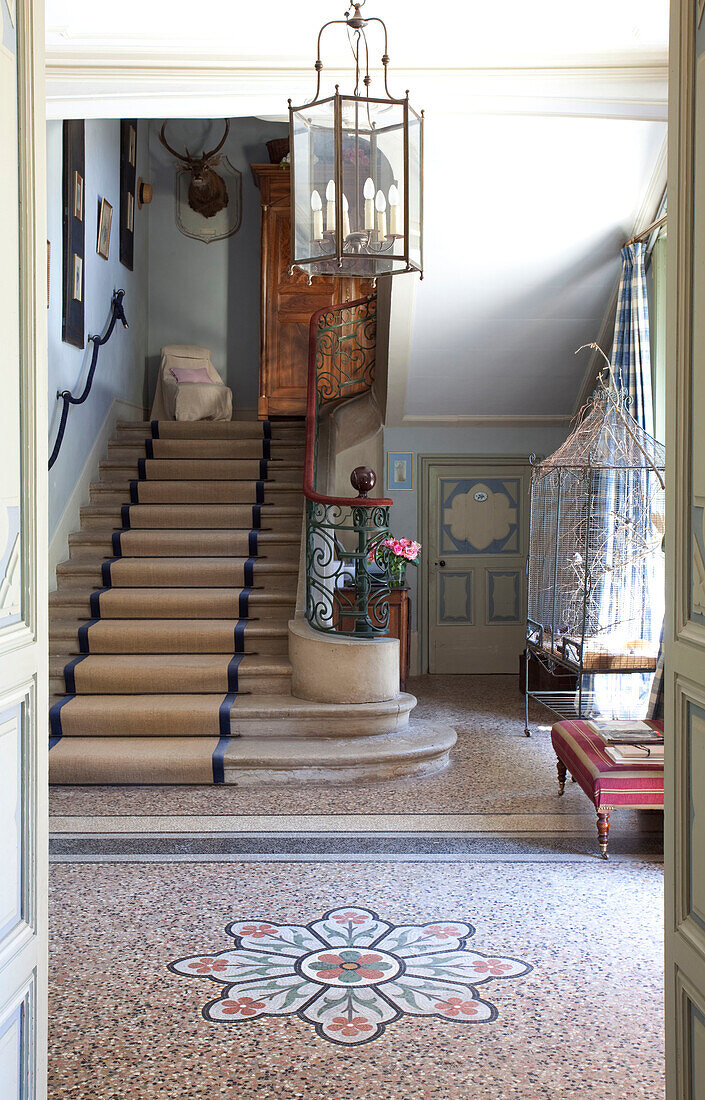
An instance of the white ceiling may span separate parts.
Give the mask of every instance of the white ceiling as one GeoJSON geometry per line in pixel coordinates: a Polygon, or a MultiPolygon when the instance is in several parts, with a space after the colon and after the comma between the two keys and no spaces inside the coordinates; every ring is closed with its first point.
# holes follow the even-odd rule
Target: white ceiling
{"type": "MultiPolygon", "coordinates": [[[[668,0],[542,0],[476,4],[451,0],[433,7],[418,0],[367,0],[365,14],[383,16],[389,25],[390,89],[411,89],[412,102],[427,110],[425,192],[425,279],[417,286],[406,405],[410,417],[558,417],[572,414],[587,364],[572,353],[580,343],[606,337],[619,267],[618,249],[637,224],[650,220],[665,182],[663,147],[666,126],[668,0]]],[[[301,103],[313,95],[316,32],[323,21],[342,16],[344,5],[333,0],[268,0],[267,6],[226,0],[122,0],[119,8],[89,0],[46,0],[48,114],[52,117],[143,117],[284,116],[288,96],[301,103]]],[[[323,43],[324,79],[337,80],[350,57],[343,30],[332,29],[323,43]]],[[[370,32],[373,58],[381,54],[381,41],[370,32]]]]}

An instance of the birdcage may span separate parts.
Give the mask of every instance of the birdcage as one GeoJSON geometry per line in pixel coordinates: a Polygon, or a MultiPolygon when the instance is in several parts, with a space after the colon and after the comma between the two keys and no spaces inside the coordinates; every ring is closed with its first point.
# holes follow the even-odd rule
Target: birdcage
{"type": "Polygon", "coordinates": [[[646,683],[656,667],[663,618],[664,584],[662,541],[664,530],[664,448],[635,422],[628,409],[629,398],[611,382],[601,382],[573,432],[554,454],[533,466],[528,571],[528,606],[526,668],[526,731],[529,735],[528,700],[532,696],[563,717],[584,718],[606,713],[599,705],[601,677],[640,674],[646,683]],[[538,661],[549,674],[574,677],[568,690],[533,690],[532,661],[538,661]]]}

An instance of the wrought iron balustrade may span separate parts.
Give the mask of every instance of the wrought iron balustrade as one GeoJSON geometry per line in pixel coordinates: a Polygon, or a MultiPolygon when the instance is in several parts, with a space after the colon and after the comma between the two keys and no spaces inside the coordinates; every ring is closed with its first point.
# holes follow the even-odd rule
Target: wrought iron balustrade
{"type": "Polygon", "coordinates": [[[368,467],[359,467],[350,478],[359,496],[330,496],[317,492],[318,440],[321,410],[370,390],[374,379],[376,340],[376,297],[368,297],[337,307],[329,307],[313,315],[310,327],[306,450],[304,488],[306,503],[306,617],[311,626],[324,633],[354,633],[357,638],[372,638],[386,633],[389,621],[389,586],[386,572],[375,564],[374,546],[389,533],[389,509],[393,501],[386,498],[369,498],[366,493],[374,487],[376,477],[368,467]]]}

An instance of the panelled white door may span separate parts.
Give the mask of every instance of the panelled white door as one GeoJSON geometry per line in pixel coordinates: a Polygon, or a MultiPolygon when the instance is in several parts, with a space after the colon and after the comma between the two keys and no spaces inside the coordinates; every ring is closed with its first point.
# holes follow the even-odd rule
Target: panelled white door
{"type": "MultiPolygon", "coordinates": [[[[27,1100],[46,1095],[46,1008],[47,684],[47,530],[45,517],[47,496],[45,327],[47,280],[45,216],[43,65],[43,3],[39,0],[0,0],[0,331],[2,341],[0,419],[0,1097],[4,1100],[27,1100]]],[[[54,278],[59,277],[60,257],[54,257],[54,278]]]]}
{"type": "Polygon", "coordinates": [[[515,673],[524,646],[526,610],[526,565],[529,497],[529,465],[517,458],[494,458],[490,459],[431,459],[425,469],[425,498],[428,502],[425,559],[428,599],[427,612],[429,673],[515,673]]]}

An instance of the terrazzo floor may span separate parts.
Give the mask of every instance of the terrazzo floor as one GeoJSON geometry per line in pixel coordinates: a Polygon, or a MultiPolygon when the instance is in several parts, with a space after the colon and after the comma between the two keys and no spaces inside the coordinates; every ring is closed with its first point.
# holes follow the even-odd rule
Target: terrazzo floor
{"type": "Polygon", "coordinates": [[[450,768],[436,777],[361,787],[254,790],[231,788],[55,788],[51,793],[53,830],[50,878],[50,1100],[149,1100],[198,1098],[344,1100],[486,1100],[662,1098],[662,883],[660,814],[614,813],[610,863],[598,859],[592,808],[576,786],[559,799],[545,713],[537,712],[532,740],[523,736],[522,702],[513,677],[427,677],[412,683],[422,713],[456,725],[459,737],[450,768]],[[341,905],[347,913],[366,909],[391,926],[409,926],[405,936],[438,935],[436,966],[454,954],[445,996],[402,1003],[384,970],[408,977],[425,973],[413,946],[385,951],[388,939],[360,939],[358,955],[331,955],[325,939],[320,960],[289,944],[341,905]],[[276,950],[290,956],[274,977],[293,997],[258,1001],[230,984],[247,948],[261,965],[274,926],[291,925],[276,950]],[[329,995],[345,982],[343,958],[349,971],[362,966],[355,1010],[316,1025],[315,1004],[295,1001],[295,984],[318,973],[329,995]],[[515,961],[511,972],[470,980],[484,958],[515,961]],[[453,939],[463,924],[475,930],[467,939],[453,939]],[[387,1016],[382,1028],[372,1019],[376,1007],[387,1016]]]}

